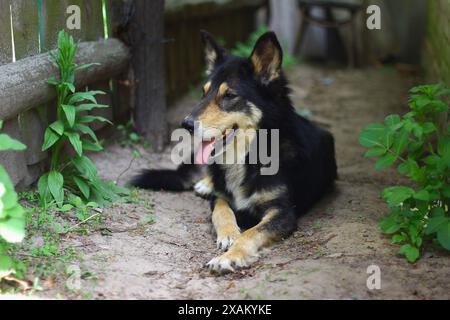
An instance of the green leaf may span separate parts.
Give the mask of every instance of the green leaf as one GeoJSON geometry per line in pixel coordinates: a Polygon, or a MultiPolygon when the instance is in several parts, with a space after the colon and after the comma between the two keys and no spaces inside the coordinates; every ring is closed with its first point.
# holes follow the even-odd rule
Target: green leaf
{"type": "Polygon", "coordinates": [[[85,125],[81,124],[76,124],[74,127],[74,129],[80,131],[81,133],[89,135],[95,142],[98,142],[98,140],[96,135],[94,131],[89,127],[85,125]]]}
{"type": "Polygon", "coordinates": [[[450,221],[447,221],[447,223],[442,225],[441,226],[437,232],[437,237],[438,241],[445,249],[450,250],[450,221]]]}
{"type": "Polygon", "coordinates": [[[48,174],[42,176],[41,177],[38,182],[38,190],[40,197],[40,205],[43,207],[50,202],[51,196],[50,190],[48,186],[48,174]]]}
{"type": "Polygon", "coordinates": [[[414,196],[415,199],[423,201],[429,201],[430,199],[430,195],[428,191],[426,190],[422,190],[420,191],[415,193],[414,196]]]}
{"type": "Polygon", "coordinates": [[[385,122],[386,126],[391,127],[393,127],[400,123],[401,119],[399,115],[390,115],[385,118],[385,122]]]}
{"type": "Polygon", "coordinates": [[[14,264],[12,259],[6,256],[1,255],[1,252],[0,254],[0,279],[3,277],[10,275],[14,268],[14,264]]]}
{"type": "Polygon", "coordinates": [[[7,210],[7,215],[12,218],[14,218],[23,219],[24,217],[25,211],[23,207],[20,204],[16,203],[16,205],[11,208],[7,210]]]}
{"type": "Polygon", "coordinates": [[[383,148],[375,148],[366,152],[365,157],[369,158],[370,157],[382,156],[386,154],[387,150],[383,148]]]}
{"type": "Polygon", "coordinates": [[[398,157],[392,154],[387,154],[381,158],[376,162],[375,167],[378,170],[380,170],[391,166],[396,162],[397,158],[398,157]]]}
{"type": "Polygon", "coordinates": [[[60,206],[64,200],[64,192],[63,188],[64,182],[64,178],[62,174],[56,171],[51,171],[48,176],[48,187],[53,197],[60,206]]]}
{"type": "Polygon", "coordinates": [[[398,186],[387,188],[383,191],[382,195],[391,206],[397,206],[413,196],[415,193],[413,189],[408,187],[398,186]]]}
{"type": "Polygon", "coordinates": [[[450,157],[450,136],[446,135],[448,136],[444,136],[440,137],[438,145],[438,153],[443,157],[450,157]]]}
{"type": "Polygon", "coordinates": [[[97,177],[97,170],[95,166],[89,158],[82,156],[83,157],[78,157],[72,160],[72,162],[79,172],[90,180],[96,179],[97,177]]]}
{"type": "Polygon", "coordinates": [[[83,148],[81,140],[79,134],[78,134],[71,132],[65,132],[64,134],[68,137],[71,144],[78,155],[78,156],[82,156],[83,154],[83,148]]]}
{"type": "Polygon", "coordinates": [[[423,131],[425,134],[429,134],[437,131],[437,127],[431,122],[426,122],[423,126],[423,131]]]}
{"type": "Polygon", "coordinates": [[[385,234],[393,234],[397,232],[400,228],[400,225],[398,224],[394,215],[390,215],[382,220],[380,223],[380,227],[385,234]]]}
{"type": "Polygon", "coordinates": [[[406,147],[409,141],[409,132],[406,130],[401,130],[400,134],[398,136],[395,140],[393,146],[393,150],[397,156],[400,156],[402,154],[406,147]]]}
{"type": "Polygon", "coordinates": [[[8,242],[11,243],[21,243],[25,236],[25,223],[23,219],[12,218],[5,221],[0,221],[0,236],[8,242]]]}
{"type": "Polygon", "coordinates": [[[93,142],[83,139],[82,138],[82,142],[83,150],[94,152],[96,152],[103,151],[103,147],[97,142],[93,142]]]}
{"type": "Polygon", "coordinates": [[[96,121],[107,123],[112,124],[110,125],[114,124],[109,120],[103,117],[99,116],[93,116],[90,115],[81,117],[80,116],[79,123],[90,123],[96,121]]]}
{"type": "Polygon", "coordinates": [[[45,132],[44,139],[44,143],[42,149],[42,151],[46,151],[59,141],[60,137],[57,133],[50,128],[47,128],[45,132]]]}
{"type": "Polygon", "coordinates": [[[392,237],[392,242],[390,243],[394,244],[398,244],[404,242],[407,238],[403,235],[397,234],[392,237]]]}
{"type": "Polygon", "coordinates": [[[88,184],[81,178],[75,176],[73,179],[74,179],[74,181],[83,195],[86,199],[89,199],[90,195],[90,188],[88,184]]]}
{"type": "Polygon", "coordinates": [[[410,244],[406,244],[400,248],[399,252],[400,254],[404,254],[409,262],[413,263],[414,262],[417,260],[420,254],[418,249],[410,244]]]}
{"type": "Polygon", "coordinates": [[[438,217],[431,218],[428,222],[425,229],[425,233],[426,235],[430,235],[436,232],[445,224],[449,222],[449,220],[447,217],[443,216],[436,216],[438,217]]]}
{"type": "Polygon", "coordinates": [[[65,114],[65,115],[70,127],[72,128],[74,126],[76,117],[76,109],[74,106],[70,105],[62,105],[62,108],[65,114]]]}
{"type": "Polygon", "coordinates": [[[83,105],[79,105],[76,109],[77,112],[80,113],[78,112],[90,111],[94,109],[100,109],[109,108],[109,106],[108,105],[92,104],[81,104],[83,105]]]}
{"type": "Polygon", "coordinates": [[[64,132],[64,125],[62,121],[59,120],[50,125],[50,128],[56,133],[60,136],[62,136],[64,132]]]}
{"type": "Polygon", "coordinates": [[[368,126],[367,126],[360,134],[358,138],[361,145],[368,148],[377,147],[383,147],[384,149],[384,145],[380,142],[384,136],[385,126],[381,124],[372,124],[368,126]]]}
{"type": "Polygon", "coordinates": [[[77,66],[75,69],[75,70],[79,71],[77,70],[81,70],[89,68],[93,66],[97,66],[101,64],[97,63],[88,63],[90,64],[85,64],[77,66]]]}
{"type": "Polygon", "coordinates": [[[81,92],[75,93],[69,98],[68,104],[70,105],[74,105],[79,102],[86,101],[86,100],[91,102],[95,104],[97,104],[97,99],[96,101],[95,95],[102,95],[106,94],[105,92],[101,91],[89,91],[85,92],[81,92]]]}
{"type": "Polygon", "coordinates": [[[11,138],[9,135],[5,134],[0,134],[0,151],[12,150],[15,151],[22,151],[26,149],[25,145],[19,141],[11,138]]]}

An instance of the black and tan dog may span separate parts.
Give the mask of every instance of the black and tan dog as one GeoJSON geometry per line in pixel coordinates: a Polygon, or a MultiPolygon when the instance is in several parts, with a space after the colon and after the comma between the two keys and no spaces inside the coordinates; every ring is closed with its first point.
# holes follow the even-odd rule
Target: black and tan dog
{"type": "MultiPolygon", "coordinates": [[[[199,122],[203,128],[201,132],[204,148],[197,155],[198,163],[206,163],[214,152],[212,141],[223,139],[231,129],[257,129],[279,129],[279,171],[273,175],[261,175],[262,163],[209,164],[207,177],[195,185],[196,192],[211,196],[212,221],[216,231],[218,248],[227,251],[207,264],[212,271],[225,272],[248,266],[258,258],[260,250],[290,235],[297,228],[297,217],[312,207],[332,186],[337,176],[333,136],[297,114],[291,103],[287,81],[282,71],[282,49],[274,33],[266,33],[257,42],[249,59],[228,55],[207,32],[202,32],[206,55],[208,79],[203,87],[204,95],[196,110],[183,121],[183,128],[194,131],[194,123],[199,122]]],[[[198,177],[199,165],[182,165],[175,171],[145,171],[132,182],[134,186],[156,190],[181,191],[191,189],[198,177]]],[[[248,157],[252,143],[248,142],[244,148],[238,149],[234,144],[239,135],[235,135],[226,142],[241,156],[248,157]]]]}

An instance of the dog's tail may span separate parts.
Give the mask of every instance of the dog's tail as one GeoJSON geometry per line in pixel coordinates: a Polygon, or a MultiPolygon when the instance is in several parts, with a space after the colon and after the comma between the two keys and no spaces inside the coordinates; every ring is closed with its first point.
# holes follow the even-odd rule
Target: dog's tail
{"type": "Polygon", "coordinates": [[[198,178],[201,173],[201,168],[196,165],[191,165],[181,164],[177,170],[145,170],[139,175],[135,177],[131,180],[130,185],[143,189],[155,190],[157,191],[161,190],[170,191],[185,191],[191,189],[194,183],[196,178],[198,178]]]}

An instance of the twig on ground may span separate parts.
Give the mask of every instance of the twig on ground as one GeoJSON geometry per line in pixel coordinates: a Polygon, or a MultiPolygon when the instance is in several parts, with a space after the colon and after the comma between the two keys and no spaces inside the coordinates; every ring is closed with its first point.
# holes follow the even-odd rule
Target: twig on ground
{"type": "Polygon", "coordinates": [[[62,233],[63,235],[67,234],[71,232],[80,226],[84,224],[98,216],[102,214],[101,213],[97,213],[80,222],[70,228],[66,231],[62,233]]]}

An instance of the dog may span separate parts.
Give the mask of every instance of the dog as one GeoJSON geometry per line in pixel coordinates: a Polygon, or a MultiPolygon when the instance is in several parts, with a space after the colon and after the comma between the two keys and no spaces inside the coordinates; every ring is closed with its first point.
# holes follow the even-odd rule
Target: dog
{"type": "Polygon", "coordinates": [[[197,154],[193,153],[191,157],[199,160],[192,164],[182,164],[175,170],[146,170],[130,183],[135,187],[154,190],[183,191],[194,188],[199,194],[211,198],[212,222],[216,232],[218,249],[223,250],[222,254],[205,264],[211,271],[219,273],[231,272],[249,266],[259,258],[261,250],[291,235],[297,228],[297,218],[305,213],[332,189],[337,178],[334,139],[330,133],[296,113],[289,96],[288,82],[282,70],[283,52],[275,33],[267,32],[259,38],[250,57],[244,58],[230,55],[205,31],[201,31],[205,51],[207,79],[203,87],[203,97],[194,111],[183,120],[182,127],[194,133],[196,122],[201,125],[202,148],[197,154]],[[246,136],[243,148],[237,148],[236,143],[242,130],[278,130],[279,168],[275,174],[265,175],[261,173],[264,166],[260,161],[228,164],[208,163],[218,145],[224,146],[226,154],[231,149],[236,151],[237,156],[247,160],[254,142],[260,139],[258,135],[246,136]],[[204,164],[207,164],[207,172],[204,178],[196,184],[200,177],[204,164]],[[227,132],[239,132],[231,136],[227,132]]]}

